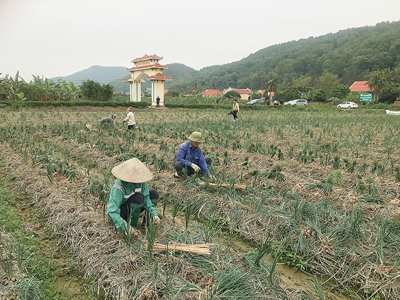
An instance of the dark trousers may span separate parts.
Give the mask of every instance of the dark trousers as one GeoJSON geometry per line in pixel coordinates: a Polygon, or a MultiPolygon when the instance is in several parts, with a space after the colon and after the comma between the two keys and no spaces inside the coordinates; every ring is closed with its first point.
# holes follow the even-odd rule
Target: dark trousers
{"type": "MultiPolygon", "coordinates": [[[[194,174],[195,172],[193,168],[189,166],[186,166],[181,162],[176,162],[175,165],[175,169],[179,175],[185,167],[187,168],[187,175],[190,176],[194,174]]],[[[206,157],[205,159],[206,163],[209,167],[210,164],[211,166],[212,160],[210,157],[206,157]]]]}
{"type": "Polygon", "coordinates": [[[238,111],[232,111],[233,115],[233,118],[235,119],[239,118],[237,116],[238,111]]]}
{"type": "MultiPolygon", "coordinates": [[[[144,198],[143,194],[139,193],[136,193],[130,197],[125,203],[121,205],[120,210],[120,216],[126,221],[128,221],[128,213],[130,205],[131,204],[143,204],[144,202],[144,198]]],[[[157,206],[159,195],[158,191],[154,189],[149,191],[150,198],[152,202],[155,206],[157,206]]],[[[145,210],[142,206],[141,211],[145,210]]]]}
{"type": "Polygon", "coordinates": [[[128,125],[128,130],[131,130],[135,128],[135,125],[128,125]]]}

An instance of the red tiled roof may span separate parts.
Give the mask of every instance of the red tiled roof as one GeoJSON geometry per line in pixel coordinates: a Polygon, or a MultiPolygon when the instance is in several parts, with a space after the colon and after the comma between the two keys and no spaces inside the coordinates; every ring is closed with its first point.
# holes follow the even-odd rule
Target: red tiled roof
{"type": "Polygon", "coordinates": [[[123,92],[121,91],[114,91],[114,94],[121,94],[123,92]]]}
{"type": "Polygon", "coordinates": [[[132,62],[136,62],[145,60],[154,59],[160,60],[164,58],[159,56],[158,56],[154,54],[155,55],[149,55],[145,54],[143,57],[137,58],[132,61],[132,62]]]}
{"type": "Polygon", "coordinates": [[[168,66],[164,66],[158,63],[154,63],[156,64],[148,65],[141,66],[129,68],[125,69],[128,71],[132,71],[142,69],[155,68],[168,69],[168,66]]]}
{"type": "Polygon", "coordinates": [[[212,90],[207,89],[206,91],[201,92],[202,95],[207,96],[217,96],[222,94],[221,91],[217,90],[214,90],[210,89],[212,90]]]}
{"type": "Polygon", "coordinates": [[[246,94],[251,95],[251,91],[250,91],[247,89],[234,89],[234,91],[238,92],[240,94],[246,94]]]}
{"type": "Polygon", "coordinates": [[[171,77],[167,77],[160,73],[158,73],[152,76],[149,76],[148,79],[152,80],[150,79],[165,80],[170,80],[173,78],[171,77]]]}
{"type": "Polygon", "coordinates": [[[355,81],[350,87],[350,92],[371,92],[371,90],[368,85],[367,82],[369,81],[355,81]]]}
{"type": "Polygon", "coordinates": [[[169,90],[164,90],[164,94],[166,94],[168,91],[169,90]]]}

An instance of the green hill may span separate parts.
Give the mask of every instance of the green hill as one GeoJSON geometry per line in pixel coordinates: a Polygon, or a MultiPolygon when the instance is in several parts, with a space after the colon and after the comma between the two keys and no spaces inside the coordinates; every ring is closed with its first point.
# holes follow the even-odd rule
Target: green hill
{"type": "Polygon", "coordinates": [[[102,84],[106,84],[119,78],[122,78],[130,74],[126,69],[126,67],[117,66],[115,67],[109,66],[105,67],[103,66],[96,65],[89,68],[72,74],[67,76],[59,76],[50,79],[56,81],[61,79],[66,81],[67,83],[72,82],[77,85],[80,85],[83,80],[89,79],[98,82],[102,84]]]}
{"type": "MultiPolygon", "coordinates": [[[[370,72],[380,69],[392,68],[400,64],[400,21],[396,22],[383,22],[376,25],[343,30],[318,37],[312,37],[271,46],[260,50],[239,61],[226,64],[206,67],[198,71],[179,63],[168,64],[168,69],[162,73],[168,77],[172,77],[172,81],[166,81],[165,88],[173,90],[212,89],[222,89],[230,87],[239,88],[249,88],[253,90],[265,89],[265,76],[272,72],[277,73],[280,79],[280,90],[290,87],[294,80],[304,75],[311,76],[314,81],[325,71],[338,75],[342,83],[348,86],[356,80],[366,80],[370,72]]],[[[68,76],[55,77],[53,80],[61,79],[79,85],[82,80],[89,79],[102,83],[109,83],[113,85],[115,90],[128,92],[129,84],[121,81],[125,78],[129,78],[130,74],[125,67],[109,67],[93,66],[87,69],[68,76]]],[[[151,83],[147,80],[142,86],[143,90],[150,87],[151,83]]]]}
{"type": "Polygon", "coordinates": [[[281,89],[289,87],[293,80],[303,75],[307,75],[315,79],[325,71],[338,75],[343,84],[349,85],[356,80],[366,80],[369,73],[378,69],[392,68],[400,64],[400,21],[396,22],[384,22],[376,25],[349,29],[316,37],[312,37],[271,46],[260,50],[239,61],[223,65],[207,67],[192,73],[179,80],[175,80],[170,84],[169,89],[179,90],[192,89],[197,85],[203,89],[210,88],[222,89],[229,87],[259,89],[265,88],[265,76],[271,72],[277,73],[281,80],[281,89]]]}

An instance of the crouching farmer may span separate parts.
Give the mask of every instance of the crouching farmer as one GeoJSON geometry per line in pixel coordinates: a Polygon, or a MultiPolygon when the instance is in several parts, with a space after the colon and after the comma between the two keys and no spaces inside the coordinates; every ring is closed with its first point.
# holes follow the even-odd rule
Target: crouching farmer
{"type": "Polygon", "coordinates": [[[201,148],[199,147],[200,143],[204,142],[203,135],[199,132],[194,131],[189,137],[189,141],[182,143],[179,148],[176,159],[175,168],[176,172],[173,174],[178,177],[182,175],[182,171],[185,167],[189,176],[200,171],[207,175],[211,175],[208,166],[212,164],[212,160],[210,157],[204,158],[201,148]]]}
{"type": "Polygon", "coordinates": [[[159,195],[157,190],[149,190],[146,182],[152,179],[153,175],[145,165],[136,158],[133,158],[112,168],[112,173],[117,179],[113,182],[109,198],[107,209],[107,213],[113,221],[117,229],[125,232],[128,228],[127,223],[130,219],[131,230],[132,234],[137,235],[136,229],[140,213],[145,210],[148,221],[152,220],[156,226],[161,222],[157,214],[158,212],[156,207],[159,195]]]}
{"type": "Polygon", "coordinates": [[[100,121],[100,125],[103,126],[108,126],[112,127],[114,125],[113,122],[116,118],[117,116],[118,115],[114,114],[109,117],[104,118],[100,121]]]}

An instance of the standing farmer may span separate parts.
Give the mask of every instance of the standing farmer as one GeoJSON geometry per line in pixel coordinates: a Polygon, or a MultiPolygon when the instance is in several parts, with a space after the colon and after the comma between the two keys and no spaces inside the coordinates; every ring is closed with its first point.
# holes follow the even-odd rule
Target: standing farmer
{"type": "Polygon", "coordinates": [[[117,229],[125,232],[128,228],[127,223],[130,218],[130,222],[132,233],[135,234],[140,212],[144,210],[150,214],[151,218],[155,225],[159,224],[160,220],[157,215],[158,211],[156,207],[159,195],[156,189],[149,191],[146,181],[152,180],[153,176],[149,169],[135,157],[116,166],[112,169],[112,173],[117,179],[113,182],[109,198],[107,209],[107,213],[113,221],[117,229]]]}
{"type": "Polygon", "coordinates": [[[134,115],[132,111],[132,109],[133,108],[129,107],[127,109],[127,117],[122,121],[124,122],[128,121],[128,130],[134,129],[135,128],[135,124],[136,124],[134,115]]]}
{"type": "Polygon", "coordinates": [[[183,168],[187,167],[187,173],[189,176],[200,171],[210,176],[210,172],[208,168],[212,161],[211,157],[204,158],[202,151],[199,146],[200,143],[205,142],[200,132],[195,131],[188,137],[189,141],[182,143],[179,148],[176,159],[175,168],[176,172],[173,174],[178,177],[182,174],[183,168]]]}
{"type": "Polygon", "coordinates": [[[157,107],[161,106],[160,105],[160,98],[161,97],[157,96],[156,101],[157,107]]]}
{"type": "Polygon", "coordinates": [[[233,105],[233,107],[232,111],[234,120],[237,120],[238,119],[237,114],[239,111],[239,105],[236,100],[235,98],[233,105]]]}

